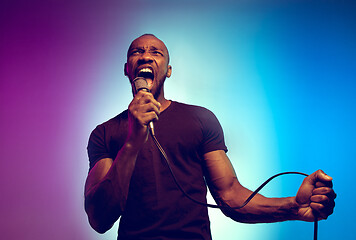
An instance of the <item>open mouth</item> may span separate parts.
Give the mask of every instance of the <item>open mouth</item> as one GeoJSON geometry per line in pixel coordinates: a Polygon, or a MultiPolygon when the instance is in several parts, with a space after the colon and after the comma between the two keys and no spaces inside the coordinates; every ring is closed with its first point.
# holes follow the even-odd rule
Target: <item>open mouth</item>
{"type": "Polygon", "coordinates": [[[138,77],[142,77],[146,79],[150,79],[152,80],[154,79],[154,75],[152,69],[148,68],[144,68],[140,69],[137,75],[138,77]]]}
{"type": "Polygon", "coordinates": [[[151,89],[153,84],[154,76],[153,70],[151,68],[147,67],[145,68],[140,69],[137,75],[137,77],[142,77],[146,79],[148,86],[149,89],[151,89]]]}

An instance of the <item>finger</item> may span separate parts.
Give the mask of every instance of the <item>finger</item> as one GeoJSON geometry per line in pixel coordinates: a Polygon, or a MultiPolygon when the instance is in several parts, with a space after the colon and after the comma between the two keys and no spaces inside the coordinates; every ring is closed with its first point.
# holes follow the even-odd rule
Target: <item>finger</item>
{"type": "Polygon", "coordinates": [[[322,204],[316,203],[311,203],[310,206],[312,208],[314,215],[315,216],[319,219],[317,220],[327,219],[329,215],[331,215],[333,212],[333,208],[325,208],[322,204]]]}
{"type": "Polygon", "coordinates": [[[329,192],[328,194],[324,195],[315,195],[311,196],[310,201],[314,203],[318,203],[323,205],[326,208],[334,208],[335,204],[334,198],[335,200],[336,194],[333,192],[329,192]]]}
{"type": "Polygon", "coordinates": [[[149,92],[141,91],[139,91],[135,96],[134,98],[137,99],[138,102],[142,104],[145,103],[150,102],[148,101],[153,101],[154,99],[153,95],[149,92]]]}
{"type": "Polygon", "coordinates": [[[332,188],[333,186],[333,182],[331,181],[318,181],[315,183],[315,187],[317,188],[322,187],[327,187],[332,188]]]}
{"type": "Polygon", "coordinates": [[[311,199],[311,204],[310,206],[322,216],[325,218],[326,217],[332,213],[335,206],[335,202],[334,200],[336,196],[336,194],[332,191],[328,194],[332,196],[331,197],[327,195],[315,195],[311,196],[310,201],[311,199]]]}
{"type": "Polygon", "coordinates": [[[159,111],[157,107],[154,104],[150,103],[149,104],[139,105],[141,106],[134,105],[129,108],[129,113],[130,113],[129,117],[132,117],[138,121],[139,124],[143,126],[154,120],[158,120],[159,111]]]}
{"type": "Polygon", "coordinates": [[[310,199],[312,202],[324,204],[324,205],[329,203],[330,202],[329,198],[325,195],[312,195],[310,199]]]}
{"type": "Polygon", "coordinates": [[[136,98],[140,98],[146,94],[146,93],[150,93],[149,92],[142,90],[141,90],[138,92],[137,93],[134,97],[136,98]]]}
{"type": "Polygon", "coordinates": [[[319,170],[315,172],[316,181],[332,181],[332,177],[331,177],[326,174],[321,170],[319,170]]]}
{"type": "Polygon", "coordinates": [[[314,196],[311,198],[312,200],[311,206],[313,202],[313,204],[319,204],[314,206],[317,206],[318,211],[323,213],[325,215],[331,214],[332,213],[335,206],[335,202],[332,200],[323,195],[316,195],[318,196],[314,196]]]}
{"type": "MultiPolygon", "coordinates": [[[[153,96],[151,93],[147,92],[140,91],[135,97],[130,105],[132,105],[138,108],[140,108],[145,105],[150,103],[154,105],[155,105],[158,110],[160,109],[161,105],[156,99],[155,100],[153,96]]],[[[145,110],[147,110],[147,105],[146,108],[145,110]]],[[[159,111],[158,112],[159,114],[159,111]]]]}
{"type": "Polygon", "coordinates": [[[149,113],[145,113],[144,116],[143,114],[141,120],[144,125],[146,125],[150,123],[151,121],[158,120],[158,116],[154,113],[156,112],[147,112],[149,113]]]}
{"type": "Polygon", "coordinates": [[[143,105],[141,109],[141,110],[143,113],[147,113],[154,112],[157,116],[157,120],[158,118],[158,117],[160,114],[159,108],[156,106],[158,105],[156,105],[151,102],[148,103],[143,105]]]}
{"type": "Polygon", "coordinates": [[[317,216],[319,220],[323,219],[327,219],[329,215],[331,215],[332,214],[334,209],[334,205],[324,205],[320,203],[311,202],[310,206],[313,210],[315,216],[317,216]]]}
{"type": "Polygon", "coordinates": [[[158,111],[161,107],[161,104],[155,99],[151,93],[147,92],[140,92],[140,95],[138,97],[138,103],[140,104],[144,104],[151,103],[155,105],[158,109],[158,111]]]}
{"type": "Polygon", "coordinates": [[[326,187],[322,187],[320,188],[315,188],[312,193],[314,195],[325,195],[331,199],[335,199],[337,195],[336,194],[333,189],[326,187]]]}

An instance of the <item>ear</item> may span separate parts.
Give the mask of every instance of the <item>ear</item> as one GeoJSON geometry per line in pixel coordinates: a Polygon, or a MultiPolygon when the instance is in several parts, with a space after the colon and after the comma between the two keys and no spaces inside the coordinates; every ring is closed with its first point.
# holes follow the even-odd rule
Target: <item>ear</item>
{"type": "Polygon", "coordinates": [[[127,76],[128,76],[127,65],[127,63],[125,63],[124,66],[124,75],[127,76]]]}
{"type": "Polygon", "coordinates": [[[168,68],[166,76],[168,79],[171,75],[172,71],[172,66],[170,65],[168,65],[168,68]]]}

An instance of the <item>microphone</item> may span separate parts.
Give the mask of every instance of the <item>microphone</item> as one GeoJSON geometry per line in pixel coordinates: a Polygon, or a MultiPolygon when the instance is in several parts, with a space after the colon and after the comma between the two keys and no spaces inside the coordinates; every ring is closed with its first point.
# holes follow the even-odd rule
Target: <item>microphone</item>
{"type": "MultiPolygon", "coordinates": [[[[142,77],[136,77],[132,82],[134,93],[135,96],[140,90],[147,92],[151,92],[150,91],[148,88],[148,84],[146,79],[142,77]]],[[[153,121],[149,122],[148,126],[150,130],[152,135],[155,135],[153,121]]]]}

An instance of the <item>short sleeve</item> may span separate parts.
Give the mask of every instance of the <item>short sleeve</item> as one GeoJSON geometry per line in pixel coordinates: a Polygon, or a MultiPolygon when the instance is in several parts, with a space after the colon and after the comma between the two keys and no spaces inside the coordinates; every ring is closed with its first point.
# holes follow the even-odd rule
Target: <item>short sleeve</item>
{"type": "Polygon", "coordinates": [[[225,144],[223,130],[218,120],[214,114],[210,111],[206,109],[205,108],[206,111],[202,114],[203,136],[203,154],[206,153],[217,150],[224,150],[226,153],[228,150],[225,144]]]}
{"type": "Polygon", "coordinates": [[[89,160],[89,171],[91,170],[98,161],[104,158],[109,158],[111,157],[105,139],[105,127],[102,125],[98,125],[92,132],[89,138],[87,149],[89,160]]]}

